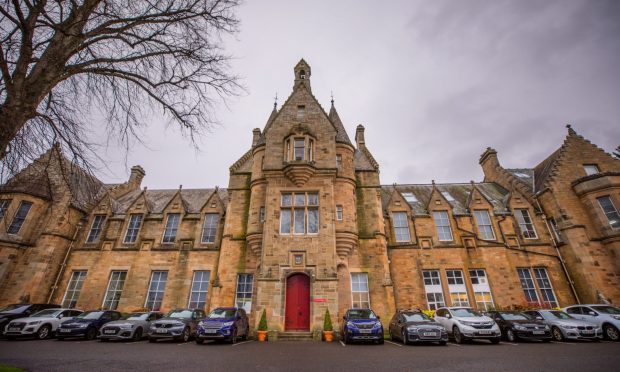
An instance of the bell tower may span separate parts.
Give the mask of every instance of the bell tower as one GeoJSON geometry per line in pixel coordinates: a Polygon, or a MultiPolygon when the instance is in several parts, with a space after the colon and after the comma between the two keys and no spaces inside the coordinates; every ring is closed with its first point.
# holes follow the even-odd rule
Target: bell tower
{"type": "Polygon", "coordinates": [[[310,83],[311,69],[307,62],[302,58],[297,64],[294,68],[295,79],[294,82],[294,89],[298,87],[298,85],[302,84],[306,86],[311,91],[310,83]]]}

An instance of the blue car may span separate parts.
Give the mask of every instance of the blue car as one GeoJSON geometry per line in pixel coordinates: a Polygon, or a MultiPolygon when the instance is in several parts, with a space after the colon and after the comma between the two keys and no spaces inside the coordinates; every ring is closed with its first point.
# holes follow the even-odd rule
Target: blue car
{"type": "Polygon", "coordinates": [[[372,341],[379,344],[384,344],[384,331],[379,317],[371,309],[349,309],[343,318],[342,335],[344,343],[349,343],[357,341],[372,341]]]}
{"type": "Polygon", "coordinates": [[[240,338],[246,340],[249,334],[249,322],[245,310],[241,308],[232,307],[230,308],[217,308],[210,312],[198,325],[195,342],[202,345],[205,340],[222,340],[234,343],[240,338]]]}
{"type": "Polygon", "coordinates": [[[96,338],[101,327],[105,324],[111,321],[118,320],[121,318],[121,313],[117,311],[87,311],[70,320],[68,320],[60,324],[56,331],[56,337],[59,341],[69,337],[75,338],[74,337],[84,338],[87,340],[92,340],[96,338]]]}

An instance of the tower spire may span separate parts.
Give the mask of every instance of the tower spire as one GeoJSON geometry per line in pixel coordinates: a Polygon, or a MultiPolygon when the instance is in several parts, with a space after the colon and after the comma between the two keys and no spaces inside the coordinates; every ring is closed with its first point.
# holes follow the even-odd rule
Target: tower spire
{"type": "Polygon", "coordinates": [[[331,105],[333,108],[334,104],[334,100],[333,91],[331,91],[331,105]]]}
{"type": "Polygon", "coordinates": [[[277,92],[275,93],[274,102],[274,111],[277,107],[277,98],[278,100],[277,92]]]}

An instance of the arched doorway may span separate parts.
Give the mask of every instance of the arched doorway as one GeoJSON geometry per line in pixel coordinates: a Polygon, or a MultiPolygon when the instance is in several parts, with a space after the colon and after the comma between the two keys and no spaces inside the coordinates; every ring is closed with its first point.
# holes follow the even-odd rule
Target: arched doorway
{"type": "Polygon", "coordinates": [[[286,283],[286,299],[285,322],[285,330],[309,330],[310,320],[310,283],[309,276],[299,273],[288,276],[286,283]]]}

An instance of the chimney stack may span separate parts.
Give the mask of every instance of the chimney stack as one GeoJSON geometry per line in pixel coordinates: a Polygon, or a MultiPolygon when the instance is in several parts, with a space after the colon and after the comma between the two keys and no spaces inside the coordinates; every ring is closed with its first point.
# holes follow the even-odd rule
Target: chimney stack
{"type": "Polygon", "coordinates": [[[131,173],[129,178],[128,183],[131,189],[139,189],[141,186],[142,179],[143,179],[145,175],[145,171],[144,170],[140,165],[136,165],[131,168],[131,173]]]}
{"type": "Polygon", "coordinates": [[[364,133],[365,129],[363,125],[359,124],[357,127],[356,131],[355,140],[358,148],[363,147],[365,146],[365,142],[364,133]]]}
{"type": "Polygon", "coordinates": [[[261,132],[259,128],[254,128],[252,132],[253,133],[252,146],[253,148],[257,144],[260,138],[261,132]]]}

